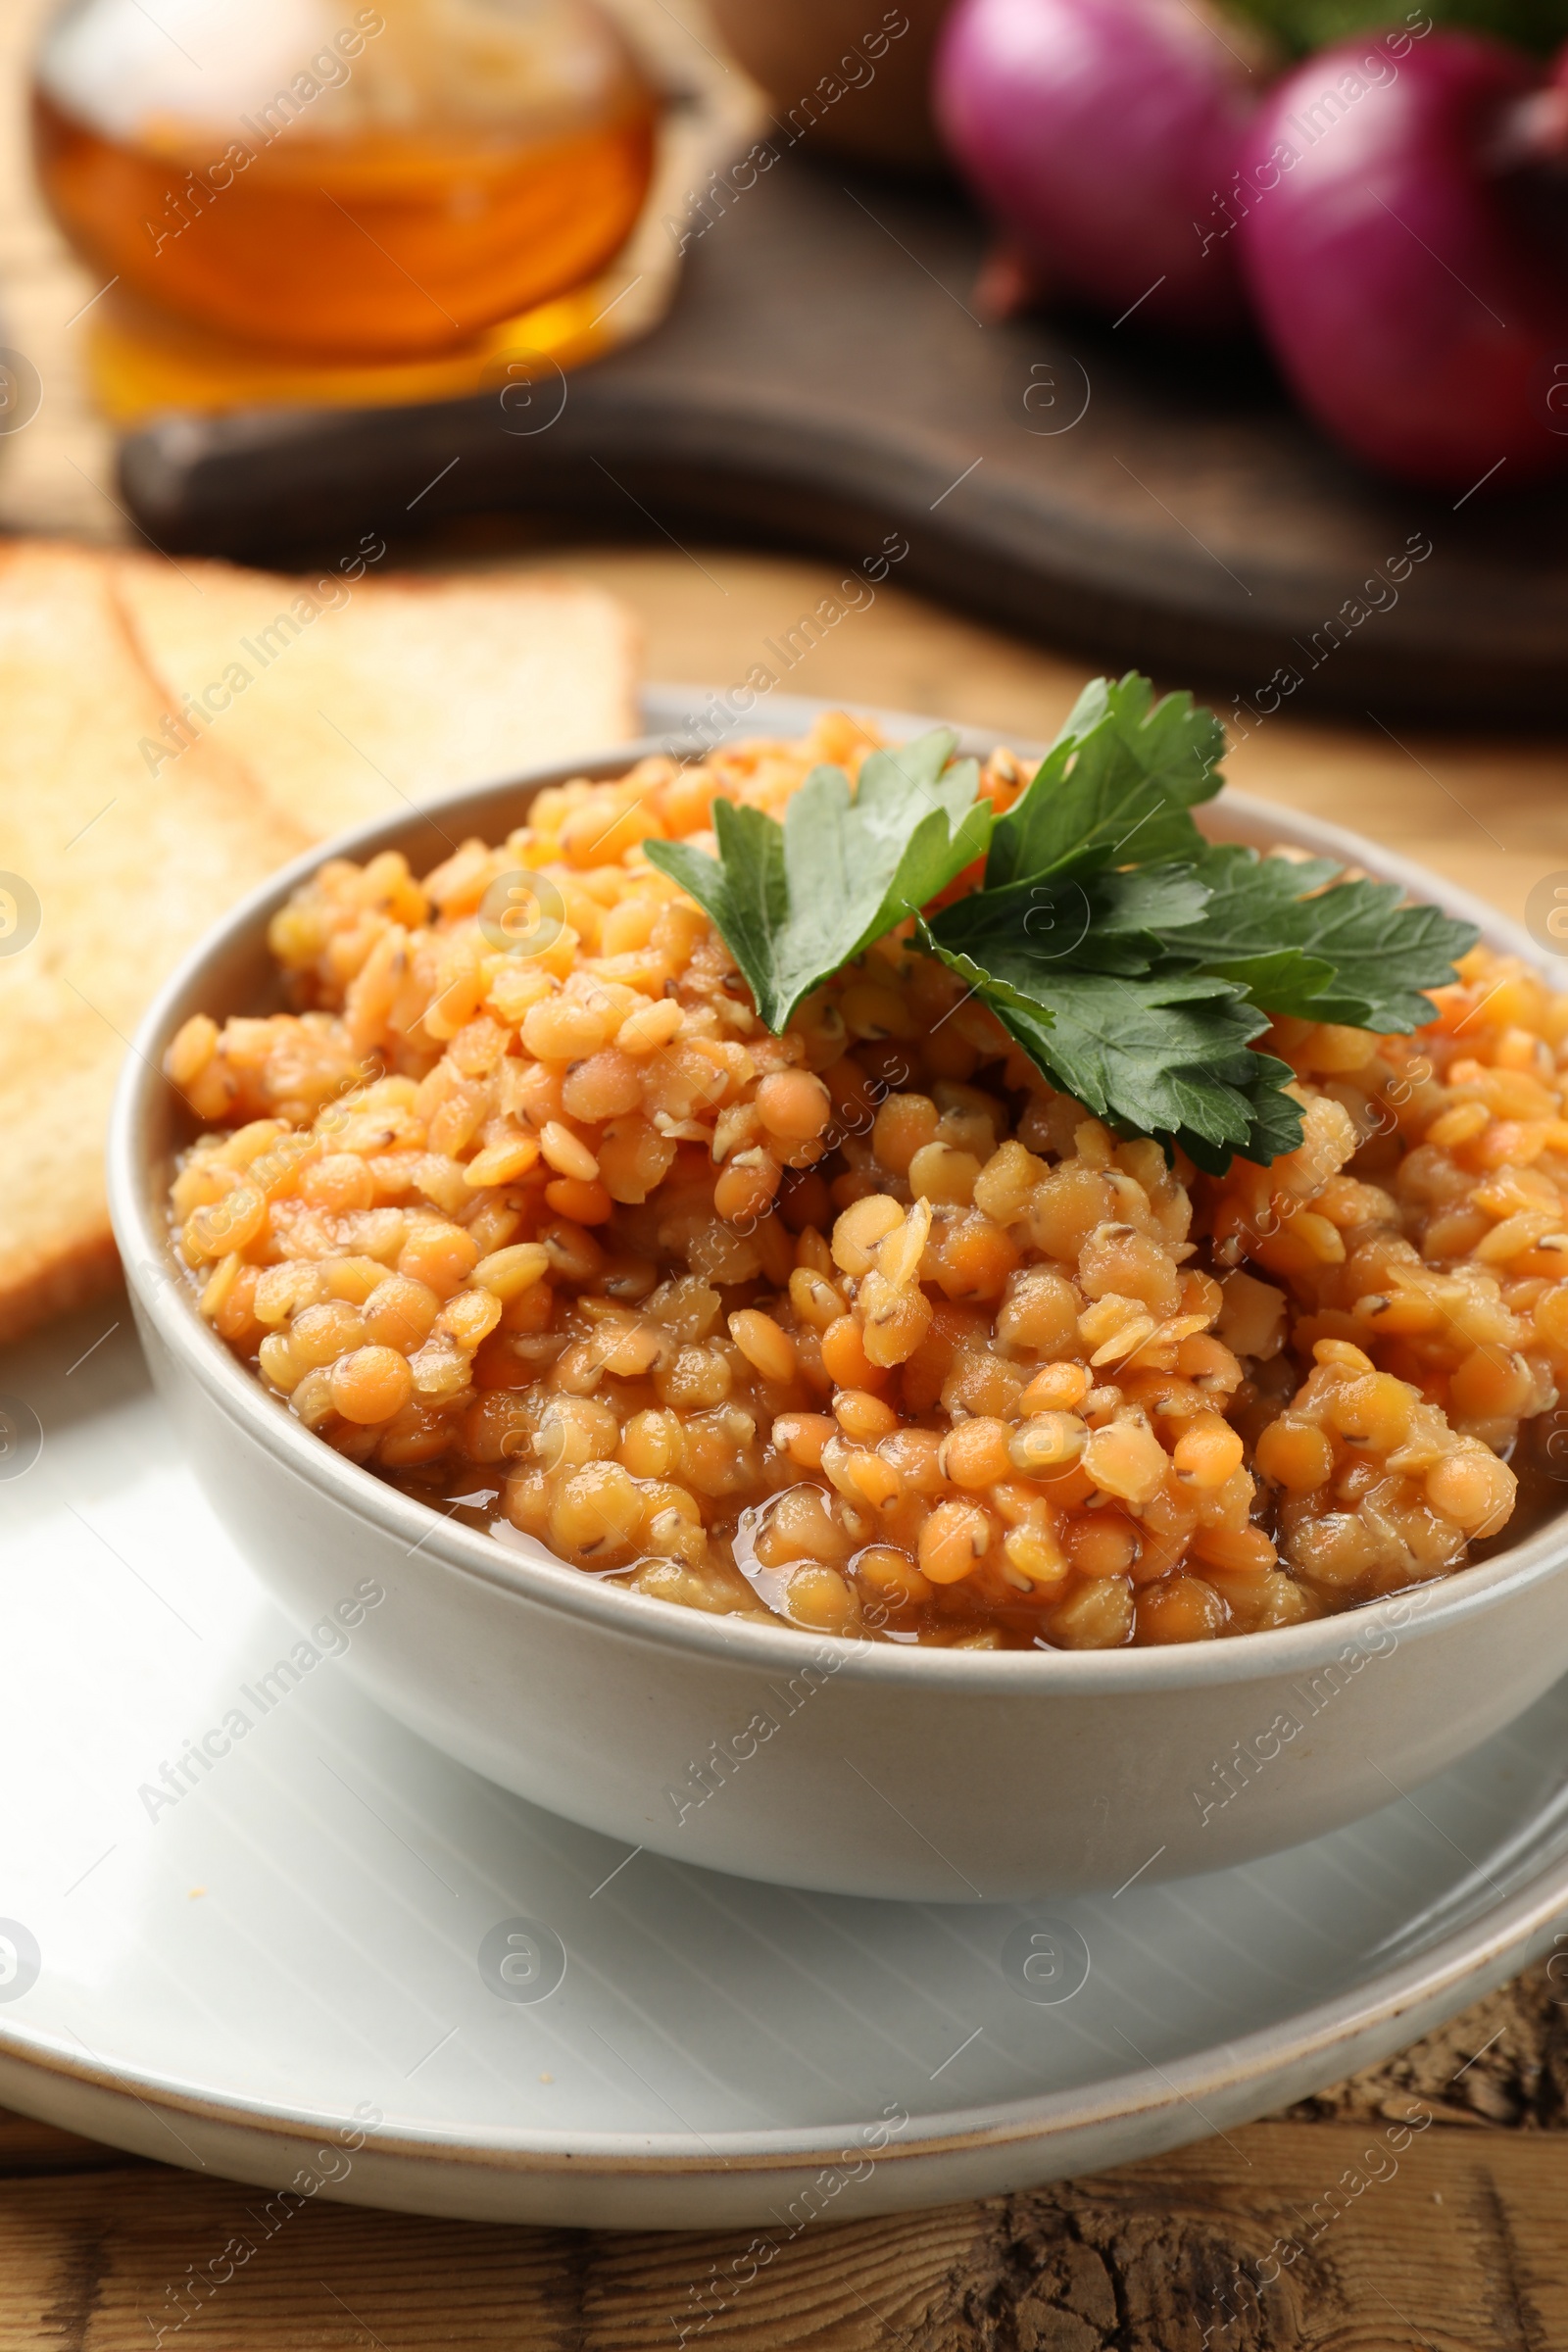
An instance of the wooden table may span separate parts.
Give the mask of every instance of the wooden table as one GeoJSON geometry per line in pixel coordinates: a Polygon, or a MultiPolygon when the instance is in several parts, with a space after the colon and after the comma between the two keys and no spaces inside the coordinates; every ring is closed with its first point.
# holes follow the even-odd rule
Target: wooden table
{"type": "MultiPolygon", "coordinates": [[[[1004,2200],[808,2231],[699,2335],[708,2352],[790,2344],[941,2352],[1243,2352],[1312,2344],[1364,2352],[1549,2352],[1568,2345],[1568,1994],[1536,1970],[1392,2063],[1280,2118],[1126,2171],[1004,2200]],[[1259,2299],[1236,2292],[1237,2268],[1294,2234],[1303,2251],[1259,2299]],[[1430,2117],[1390,2171],[1386,2122],[1430,2117]]],[[[691,2294],[750,2234],[656,2236],[480,2228],[324,2206],[307,2211],[177,2338],[219,2352],[296,2352],[327,2345],[619,2352],[677,2343],[691,2294]]],[[[223,2246],[253,2191],[122,2155],[18,2117],[0,2116],[0,2351],[131,2352],[154,2341],[186,2267],[223,2246]]],[[[1536,880],[1568,865],[1564,744],[1452,740],[1307,727],[1279,716],[1239,747],[1230,767],[1239,786],[1376,834],[1518,912],[1536,880]]],[[[18,131],[22,59],[41,0],[12,0],[0,35],[0,336],[29,353],[46,387],[37,422],[0,446],[0,527],[113,539],[127,529],[113,497],[112,451],[82,393],[77,312],[93,292],[31,203],[18,131]]],[[[931,711],[1039,739],[1058,725],[1085,674],[1073,664],[906,597],[892,579],[873,603],[828,630],[788,678],[791,691],[931,711]]],[[[833,567],[660,543],[571,551],[572,567],[618,590],[643,616],[649,676],[728,684],[832,588],[833,567]]],[[[469,536],[469,561],[504,561],[506,546],[469,536]]]]}

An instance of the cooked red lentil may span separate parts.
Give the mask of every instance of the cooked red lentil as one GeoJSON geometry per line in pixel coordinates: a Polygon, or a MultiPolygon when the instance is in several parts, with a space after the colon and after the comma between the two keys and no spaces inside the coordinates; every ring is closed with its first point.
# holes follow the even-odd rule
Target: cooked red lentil
{"type": "MultiPolygon", "coordinates": [[[[172,1187],[180,1248],[213,1327],[308,1426],[353,1461],[508,1540],[532,1536],[581,1570],[681,1605],[833,1632],[965,1647],[1101,1647],[1207,1639],[1301,1621],[1449,1573],[1511,1518],[1517,1479],[1502,1457],[1568,1382],[1568,1004],[1523,965],[1476,949],[1414,1038],[1280,1021],[1263,1045],[1294,1064],[1307,1131],[1294,1155],[1211,1180],[1148,1140],[1125,1142],[1050,1085],[949,971],[893,934],[806,1004],[785,1037],[769,1036],[709,919],[642,856],[644,839],[705,835],[715,795],[777,810],[816,760],[856,767],[872,737],[835,716],[804,743],[727,746],[694,767],[647,759],[618,782],[549,788],[502,847],[467,842],[421,883],[398,855],[325,864],[273,921],[270,942],[301,1009],[263,1018],[190,1019],[170,1048],[167,1069],[204,1123],[172,1187]],[[518,873],[561,918],[515,949],[492,917],[518,873]]],[[[999,752],[982,787],[1005,807],[1026,771],[999,752]]]]}

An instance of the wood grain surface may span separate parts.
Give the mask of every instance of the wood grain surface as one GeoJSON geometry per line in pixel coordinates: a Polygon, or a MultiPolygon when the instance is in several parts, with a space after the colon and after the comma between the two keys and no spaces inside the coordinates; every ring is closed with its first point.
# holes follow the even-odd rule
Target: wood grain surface
{"type": "Polygon", "coordinates": [[[225,2282],[199,2296],[181,2281],[250,2230],[257,2191],[154,2166],[0,2115],[0,2346],[136,2352],[161,2341],[226,2352],[303,2352],[306,2346],[471,2347],[473,2352],[650,2352],[683,2343],[727,2352],[806,2344],[836,2352],[1294,2352],[1298,2346],[1362,2352],[1550,2352],[1568,2342],[1568,2275],[1562,2245],[1568,2139],[1447,2129],[1418,2097],[1401,2095],[1391,2119],[1259,2125],[1158,2160],[1047,2189],[919,2215],[826,2226],[772,2253],[758,2233],[595,2233],[434,2222],[339,2206],[303,2210],[225,2282]]]}
{"type": "MultiPolygon", "coordinates": [[[[1272,2121],[1126,2171],[1004,2200],[808,2231],[741,2286],[751,2235],[641,2236],[483,2228],[335,2207],[304,2211],[204,2307],[180,2294],[180,2281],[243,2228],[247,2189],[148,2164],[19,2117],[0,2116],[0,2352],[139,2352],[161,2341],[219,2352],[313,2352],[316,2347],[382,2346],[389,2352],[627,2352],[685,2343],[724,2352],[811,2344],[833,2352],[1562,2352],[1568,2345],[1568,2005],[1538,1969],[1396,2059],[1272,2121]]],[[[1312,726],[1283,713],[1252,729],[1229,763],[1237,785],[1371,833],[1520,913],[1535,882],[1568,865],[1565,741],[1501,742],[1417,726],[1312,726]]],[[[0,22],[0,337],[27,350],[44,378],[44,407],[26,431],[0,441],[0,527],[103,539],[134,536],[112,492],[112,447],[81,393],[78,309],[94,293],[30,202],[17,134],[19,62],[43,0],[14,0],[0,22]]],[[[895,571],[870,605],[819,629],[783,680],[789,691],[944,714],[1036,739],[1054,731],[1087,673],[1086,665],[906,593],[895,571]]],[[[644,622],[648,675],[725,686],[818,609],[843,569],[688,544],[572,550],[572,567],[622,593],[644,622]]],[[[516,526],[475,517],[430,551],[430,561],[515,561],[516,526]]]]}

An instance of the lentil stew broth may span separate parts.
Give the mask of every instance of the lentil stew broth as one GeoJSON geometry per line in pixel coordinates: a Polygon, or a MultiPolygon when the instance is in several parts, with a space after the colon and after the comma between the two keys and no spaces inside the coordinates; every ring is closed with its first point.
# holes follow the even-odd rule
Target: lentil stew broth
{"type": "MultiPolygon", "coordinates": [[[[1297,1623],[1447,1574],[1556,1505],[1554,1408],[1568,1366],[1568,1004],[1523,964],[1477,948],[1413,1038],[1281,1020],[1260,1045],[1293,1063],[1307,1127],[1295,1154],[1210,1179],[1149,1140],[1124,1141],[1051,1085],[954,976],[895,932],[812,998],[775,1039],[708,917],[641,854],[646,838],[710,839],[716,795],[778,812],[817,760],[857,767],[880,737],[835,714],[800,743],[728,744],[692,766],[655,756],[616,781],[547,787],[502,846],[469,841],[420,882],[398,853],[323,865],[273,919],[269,940],[298,1010],[183,1025],[165,1065],[205,1129],[179,1162],[171,1214],[207,1321],[304,1423],[350,1459],[507,1543],[532,1537],[578,1569],[676,1604],[843,1635],[968,1647],[1102,1647],[1216,1638],[1297,1623]]],[[[1005,808],[1029,772],[1005,750],[985,761],[981,788],[1005,808]]]]}

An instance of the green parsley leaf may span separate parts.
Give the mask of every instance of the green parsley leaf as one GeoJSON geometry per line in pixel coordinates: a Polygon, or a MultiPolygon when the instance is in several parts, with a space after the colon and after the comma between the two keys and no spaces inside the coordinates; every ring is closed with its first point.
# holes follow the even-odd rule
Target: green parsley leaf
{"type": "Polygon", "coordinates": [[[1048,876],[1075,876],[1114,866],[1155,864],[1201,856],[1205,843],[1186,810],[1220,791],[1224,734],[1220,720],[1182,692],[1153,703],[1151,682],[1132,672],[1116,683],[1101,678],[1086,688],[1023,796],[996,825],[985,879],[986,889],[1048,876]]]}
{"type": "Polygon", "coordinates": [[[1191,866],[1171,865],[1110,871],[1075,879],[1036,880],[971,893],[940,910],[931,920],[932,935],[942,948],[962,951],[999,980],[1008,981],[1032,998],[1055,968],[1089,969],[1111,973],[1143,973],[1164,955],[1163,939],[1178,937],[1201,919],[1209,894],[1191,866]]]}
{"type": "MultiPolygon", "coordinates": [[[[1274,35],[1292,58],[1360,34],[1370,35],[1368,46],[1396,27],[1388,0],[1230,0],[1230,5],[1274,35]]],[[[1430,25],[1467,27],[1546,55],[1568,38],[1568,9],[1562,0],[1427,0],[1421,12],[1430,25]]],[[[1406,27],[1416,24],[1413,12],[1403,20],[1406,27]]]]}
{"type": "Polygon", "coordinates": [[[1278,1090],[1295,1076],[1288,1064],[1250,1052],[1250,1042],[1267,1024],[1236,984],[1208,975],[1172,969],[1129,978],[1063,967],[1020,990],[927,930],[923,936],[943,960],[972,984],[1008,1032],[1053,1082],[1124,1133],[1155,1135],[1179,1144],[1200,1164],[1222,1170],[1236,1151],[1270,1158],[1299,1143],[1302,1130],[1299,1107],[1278,1090]]]}
{"type": "Polygon", "coordinates": [[[1221,724],[1185,694],[1154,700],[1149,681],[1134,673],[1089,686],[1015,808],[995,822],[973,761],[953,762],[956,737],[946,729],[866,759],[855,791],[840,768],[817,767],[788,803],[784,822],[720,800],[712,809],[717,860],[683,843],[648,842],[647,856],[705,907],[729,945],[770,1030],[781,1032],[802,1001],[912,912],[924,947],[959,972],[1048,1078],[1123,1133],[1160,1136],[1217,1174],[1237,1152],[1264,1164],[1299,1146],[1303,1122],[1288,1064],[1252,1049],[1273,1014],[1391,1032],[1420,1027],[1432,1016],[1427,991],[1445,984],[1477,933],[1432,906],[1402,906],[1397,885],[1342,879],[1332,859],[1298,860],[1205,842],[1189,811],[1220,790],[1221,724]],[[990,847],[984,886],[927,917],[920,912],[990,847]]]}
{"type": "Polygon", "coordinates": [[[993,819],[991,804],[977,799],[979,770],[972,759],[950,764],[956,738],[950,730],[935,730],[915,741],[866,758],[855,792],[842,768],[817,766],[789,801],[783,826],[760,811],[719,800],[712,805],[718,860],[683,843],[648,841],[647,857],[703,906],[720,931],[752,989],[759,1012],[770,1030],[780,1033],[803,999],[911,913],[915,913],[987,850],[993,819]]]}
{"type": "Polygon", "coordinates": [[[1331,859],[1295,860],[1231,845],[1206,848],[1193,871],[1210,895],[1198,920],[1159,926],[1164,953],[1238,982],[1268,1012],[1384,1032],[1412,1031],[1434,1017],[1426,991],[1452,981],[1454,961],[1476,943],[1477,929],[1430,905],[1402,906],[1399,886],[1366,880],[1338,881],[1339,868],[1331,859]]]}
{"type": "MultiPolygon", "coordinates": [[[[1245,1094],[1251,1110],[1251,1125],[1241,1155],[1257,1164],[1267,1164],[1299,1147],[1305,1129],[1301,1105],[1285,1090],[1295,1082],[1296,1073],[1288,1062],[1251,1049],[1247,1055],[1248,1070],[1245,1080],[1239,1073],[1233,1082],[1245,1094]]],[[[1231,1152],[1210,1148],[1203,1137],[1191,1130],[1177,1138],[1198,1166],[1212,1174],[1222,1175],[1230,1164],[1231,1152]]]]}

